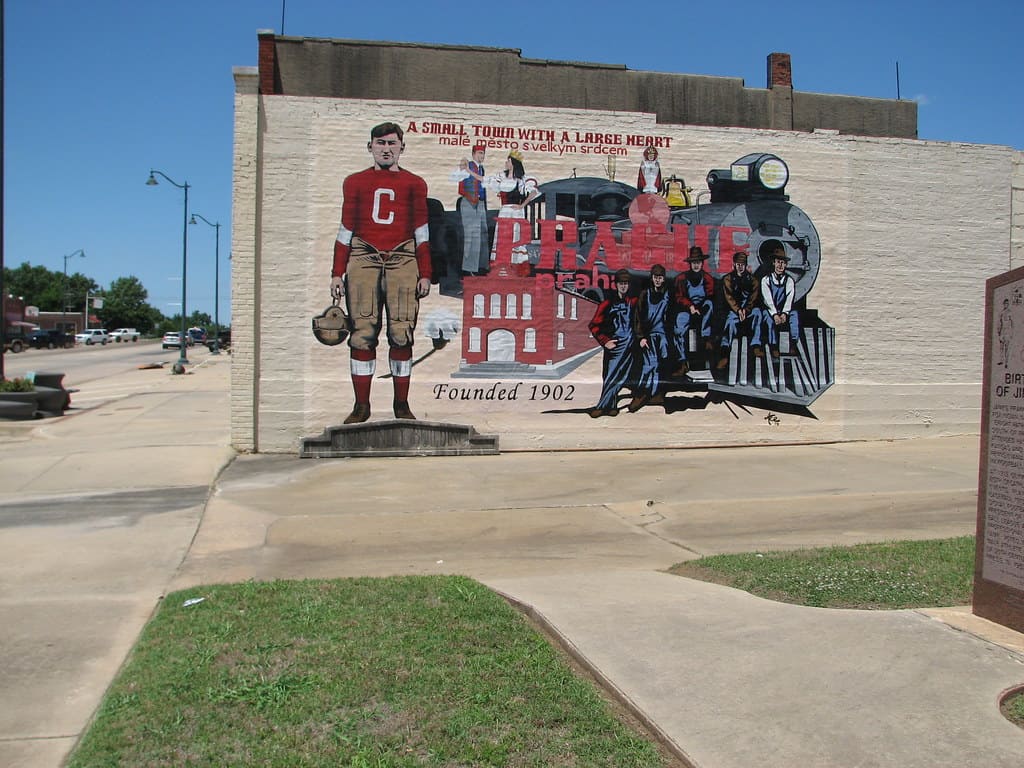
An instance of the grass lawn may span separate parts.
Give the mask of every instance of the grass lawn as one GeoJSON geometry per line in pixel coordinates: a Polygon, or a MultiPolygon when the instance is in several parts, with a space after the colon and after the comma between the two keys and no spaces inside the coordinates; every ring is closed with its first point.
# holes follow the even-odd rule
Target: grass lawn
{"type": "Polygon", "coordinates": [[[515,610],[481,584],[462,577],[411,577],[405,578],[253,583],[199,588],[167,596],[102,703],[98,716],[69,762],[69,766],[324,766],[354,768],[394,766],[510,766],[521,767],[596,766],[649,768],[678,765],[651,741],[627,724],[624,716],[515,610]],[[206,598],[186,607],[187,599],[206,598]]]}
{"type": "Polygon", "coordinates": [[[669,570],[675,574],[734,587],[765,598],[802,605],[837,608],[890,609],[968,605],[972,599],[975,539],[972,535],[957,538],[921,541],[906,541],[804,550],[712,556],[678,564],[669,570]]]}
{"type": "MultiPolygon", "coordinates": [[[[669,570],[675,574],[741,589],[765,598],[795,604],[830,608],[895,609],[968,605],[972,599],[975,552],[975,536],[921,541],[905,541],[803,550],[712,556],[678,564],[669,570]]],[[[1006,698],[999,708],[1007,719],[1024,729],[1024,691],[1006,698]]]]}
{"type": "Polygon", "coordinates": [[[1020,727],[1024,728],[1024,692],[1019,692],[1005,699],[1001,707],[1001,710],[1006,718],[1020,727]]]}

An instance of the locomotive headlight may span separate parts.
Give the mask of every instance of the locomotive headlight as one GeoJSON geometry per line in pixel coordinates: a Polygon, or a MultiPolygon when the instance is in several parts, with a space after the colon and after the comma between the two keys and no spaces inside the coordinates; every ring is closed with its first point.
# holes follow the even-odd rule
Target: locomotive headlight
{"type": "Polygon", "coordinates": [[[754,153],[743,156],[732,163],[728,169],[716,169],[709,172],[707,179],[713,202],[739,202],[757,199],[788,199],[785,195],[785,187],[789,179],[789,170],[785,162],[776,155],[768,153],[754,153]]]}
{"type": "Polygon", "coordinates": [[[756,170],[757,178],[763,187],[770,190],[782,189],[788,182],[789,173],[787,165],[779,158],[775,156],[769,155],[763,157],[756,165],[756,170]]]}

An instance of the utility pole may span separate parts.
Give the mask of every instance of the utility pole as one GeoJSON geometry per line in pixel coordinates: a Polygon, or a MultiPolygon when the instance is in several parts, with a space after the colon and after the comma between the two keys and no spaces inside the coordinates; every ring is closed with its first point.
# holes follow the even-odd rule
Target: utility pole
{"type": "MultiPolygon", "coordinates": [[[[4,41],[4,1],[0,0],[0,211],[4,211],[4,153],[1,149],[4,145],[4,127],[5,119],[4,110],[4,62],[5,58],[4,41]]],[[[3,218],[0,214],[0,316],[0,371],[0,381],[5,381],[4,358],[6,346],[6,290],[3,279],[4,259],[3,245],[4,239],[3,218]]]]}

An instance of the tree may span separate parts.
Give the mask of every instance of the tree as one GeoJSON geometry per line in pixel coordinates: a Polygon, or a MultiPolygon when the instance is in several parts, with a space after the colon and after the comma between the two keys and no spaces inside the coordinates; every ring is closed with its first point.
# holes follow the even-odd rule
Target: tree
{"type": "MultiPolygon", "coordinates": [[[[209,314],[205,312],[195,311],[186,317],[186,328],[199,327],[206,329],[210,333],[212,333],[212,320],[209,314]]],[[[159,334],[170,332],[180,332],[181,326],[181,313],[168,317],[161,317],[155,326],[159,334]]]]}
{"type": "Polygon", "coordinates": [[[107,328],[132,327],[143,333],[148,333],[154,326],[154,319],[152,309],[147,303],[148,293],[139,280],[133,276],[116,278],[103,296],[103,307],[95,312],[107,328]]]}
{"type": "MultiPolygon", "coordinates": [[[[4,268],[4,286],[8,294],[22,297],[28,305],[37,306],[42,311],[58,312],[63,310],[63,302],[65,294],[64,275],[62,271],[52,271],[43,266],[32,266],[28,262],[24,262],[15,269],[4,268]]],[[[99,286],[90,278],[79,273],[68,276],[66,293],[68,302],[67,311],[80,311],[84,305],[86,292],[95,293],[99,286]]]]}
{"type": "Polygon", "coordinates": [[[188,318],[188,327],[200,327],[206,329],[210,329],[213,323],[212,319],[207,312],[194,311],[188,318]]]}
{"type": "MultiPolygon", "coordinates": [[[[67,307],[67,312],[80,312],[84,309],[86,294],[93,295],[99,291],[99,286],[93,279],[77,272],[68,276],[66,293],[67,307]]],[[[62,275],[59,280],[64,280],[62,275]]],[[[60,307],[55,308],[59,311],[60,307]]]]}
{"type": "Polygon", "coordinates": [[[4,282],[7,293],[11,295],[22,297],[28,305],[38,306],[42,310],[52,309],[56,310],[60,309],[62,275],[58,272],[55,276],[51,271],[42,266],[32,266],[28,262],[24,262],[15,269],[4,269],[4,282]]]}

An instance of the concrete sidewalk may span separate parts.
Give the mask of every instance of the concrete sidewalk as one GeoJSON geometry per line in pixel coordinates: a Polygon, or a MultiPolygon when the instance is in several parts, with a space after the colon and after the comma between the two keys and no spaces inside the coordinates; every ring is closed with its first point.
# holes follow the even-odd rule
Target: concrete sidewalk
{"type": "Polygon", "coordinates": [[[230,358],[223,356],[191,367],[189,375],[173,376],[168,369],[133,371],[81,385],[66,417],[34,422],[0,422],[3,456],[0,466],[0,646],[5,650],[0,679],[0,765],[48,768],[60,765],[86,727],[104,693],[183,560],[199,524],[212,481],[235,454],[228,447],[227,387],[230,358]]]}
{"type": "Polygon", "coordinates": [[[718,586],[667,575],[669,565],[706,554],[974,533],[978,438],[764,448],[512,454],[498,456],[314,461],[287,456],[239,456],[227,449],[228,356],[203,358],[187,377],[159,371],[109,384],[117,399],[85,391],[97,408],[20,432],[0,428],[9,446],[0,469],[0,636],[11,662],[0,676],[2,700],[25,702],[0,714],[0,765],[56,766],[72,747],[145,621],[166,591],[204,583],[255,579],[462,572],[479,579],[529,610],[691,763],[706,768],[741,766],[1019,766],[1024,763],[1024,732],[1003,720],[996,705],[1001,691],[1024,682],[1024,637],[960,610],[883,612],[837,611],[783,605],[718,586]]]}

